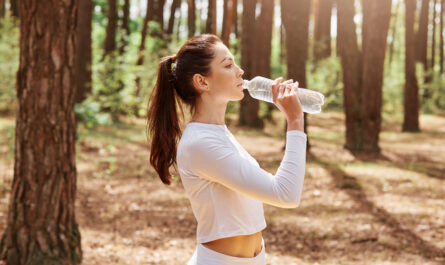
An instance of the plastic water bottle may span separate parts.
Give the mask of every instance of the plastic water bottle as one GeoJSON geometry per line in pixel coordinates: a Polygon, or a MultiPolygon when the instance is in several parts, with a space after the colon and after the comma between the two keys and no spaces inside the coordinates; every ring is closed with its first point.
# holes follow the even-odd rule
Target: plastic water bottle
{"type": "MultiPolygon", "coordinates": [[[[243,80],[243,88],[248,90],[249,94],[254,98],[268,102],[273,103],[273,98],[271,90],[272,85],[275,81],[261,76],[257,76],[250,81],[246,80],[243,80]]],[[[321,108],[324,103],[324,95],[316,91],[311,90],[303,88],[298,88],[297,93],[304,112],[312,114],[321,113],[321,108]]]]}

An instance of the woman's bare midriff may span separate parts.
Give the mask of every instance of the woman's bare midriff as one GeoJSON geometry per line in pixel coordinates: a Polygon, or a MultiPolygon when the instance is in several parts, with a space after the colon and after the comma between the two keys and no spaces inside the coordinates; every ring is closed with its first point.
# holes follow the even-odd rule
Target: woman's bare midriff
{"type": "Polygon", "coordinates": [[[243,235],[225,238],[223,238],[201,244],[206,247],[217,252],[227,255],[236,257],[249,258],[255,257],[262,249],[262,231],[257,232],[257,233],[249,235],[243,235]]]}

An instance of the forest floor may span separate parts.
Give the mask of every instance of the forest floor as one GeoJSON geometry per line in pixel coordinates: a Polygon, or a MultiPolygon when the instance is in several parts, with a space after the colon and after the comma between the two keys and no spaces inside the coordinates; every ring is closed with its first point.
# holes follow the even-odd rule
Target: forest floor
{"type": "MultiPolygon", "coordinates": [[[[325,111],[321,114],[310,115],[307,122],[311,149],[307,157],[307,166],[301,205],[295,209],[283,209],[264,204],[267,227],[263,232],[267,264],[279,265],[308,264],[445,264],[445,116],[422,115],[420,121],[421,133],[401,133],[402,117],[384,116],[380,138],[381,154],[373,156],[355,155],[344,149],[344,116],[342,112],[325,111]]],[[[104,126],[91,130],[80,128],[76,150],[78,175],[77,184],[76,215],[82,237],[83,265],[125,264],[186,264],[196,248],[196,222],[180,181],[176,181],[170,186],[164,186],[148,163],[149,151],[145,133],[145,121],[140,119],[127,121],[110,127],[104,126]]],[[[251,155],[256,158],[262,167],[272,173],[276,171],[283,156],[284,132],[284,118],[278,111],[275,115],[276,124],[267,122],[264,131],[258,131],[234,125],[228,114],[228,128],[251,155]]],[[[5,231],[8,205],[13,173],[14,117],[0,117],[0,235],[5,231]]]]}

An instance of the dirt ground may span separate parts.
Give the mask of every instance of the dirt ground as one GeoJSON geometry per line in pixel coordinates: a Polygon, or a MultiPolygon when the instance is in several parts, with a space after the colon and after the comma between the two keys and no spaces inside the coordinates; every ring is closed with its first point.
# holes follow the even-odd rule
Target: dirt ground
{"type": "MultiPolygon", "coordinates": [[[[354,155],[343,149],[344,139],[344,116],[341,112],[327,111],[308,117],[310,152],[307,156],[307,165],[301,206],[295,209],[283,209],[264,204],[267,227],[263,232],[267,264],[281,265],[308,264],[445,264],[445,116],[422,115],[420,122],[422,133],[401,133],[401,117],[388,116],[384,118],[380,140],[381,154],[377,156],[354,155]]],[[[179,179],[170,186],[165,186],[156,176],[148,162],[149,148],[145,138],[144,120],[130,120],[116,127],[100,127],[91,132],[81,128],[77,148],[77,160],[78,180],[76,207],[76,218],[81,230],[84,265],[107,264],[186,264],[196,248],[196,223],[188,200],[179,179]]],[[[284,121],[280,113],[276,113],[275,124],[268,122],[263,132],[236,126],[229,116],[227,121],[230,130],[245,149],[255,157],[263,168],[275,174],[283,155],[284,134],[283,129],[284,121]]],[[[0,235],[5,230],[8,202],[13,173],[13,117],[0,117],[0,235]]]]}

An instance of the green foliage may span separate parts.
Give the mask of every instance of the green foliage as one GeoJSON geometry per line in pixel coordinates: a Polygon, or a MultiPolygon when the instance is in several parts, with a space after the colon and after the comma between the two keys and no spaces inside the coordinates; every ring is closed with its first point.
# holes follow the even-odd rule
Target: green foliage
{"type": "Polygon", "coordinates": [[[18,22],[7,12],[4,18],[0,18],[0,90],[0,113],[9,113],[13,112],[16,99],[16,91],[15,87],[16,81],[16,73],[19,63],[19,33],[18,22]]]}
{"type": "Polygon", "coordinates": [[[339,109],[343,108],[343,94],[342,71],[340,59],[337,57],[330,57],[325,59],[318,62],[309,61],[307,65],[307,77],[308,89],[312,89],[321,93],[325,96],[325,103],[322,109],[339,109]]]}

